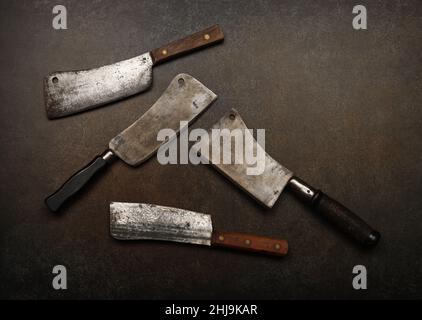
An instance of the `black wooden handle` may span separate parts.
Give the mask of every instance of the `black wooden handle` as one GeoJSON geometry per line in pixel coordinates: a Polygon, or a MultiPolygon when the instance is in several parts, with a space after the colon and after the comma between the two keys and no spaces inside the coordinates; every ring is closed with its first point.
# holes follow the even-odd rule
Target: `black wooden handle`
{"type": "Polygon", "coordinates": [[[289,185],[290,189],[302,200],[309,205],[322,216],[338,227],[341,230],[353,238],[360,243],[367,246],[373,246],[377,244],[380,238],[380,233],[367,224],[367,223],[345,206],[320,191],[315,189],[296,177],[295,177],[290,180],[289,185]]]}
{"type": "Polygon", "coordinates": [[[349,209],[320,191],[316,195],[312,204],[312,205],[319,214],[329,220],[340,229],[364,245],[373,246],[377,244],[380,238],[380,234],[370,226],[363,220],[349,209]]]}
{"type": "Polygon", "coordinates": [[[73,196],[86,185],[95,174],[103,169],[108,163],[107,159],[103,156],[97,156],[96,158],[83,168],[76,173],[71,177],[55,192],[49,196],[45,199],[45,203],[50,210],[54,212],[57,212],[64,202],[65,202],[73,196]]]}

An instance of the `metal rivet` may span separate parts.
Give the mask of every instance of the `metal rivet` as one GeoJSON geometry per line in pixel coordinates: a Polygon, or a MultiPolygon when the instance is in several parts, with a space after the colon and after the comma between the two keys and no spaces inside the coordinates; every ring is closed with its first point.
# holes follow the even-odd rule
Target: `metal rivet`
{"type": "Polygon", "coordinates": [[[280,249],[280,244],[276,243],[278,244],[275,244],[275,249],[278,250],[280,249]]]}
{"type": "Polygon", "coordinates": [[[163,55],[167,55],[167,53],[168,53],[166,49],[163,49],[162,52],[163,55]]]}
{"type": "Polygon", "coordinates": [[[220,235],[218,238],[219,241],[224,241],[225,237],[224,239],[224,236],[220,235]]]}
{"type": "Polygon", "coordinates": [[[251,243],[252,242],[248,239],[246,239],[245,242],[246,245],[250,245],[251,243]]]}
{"type": "Polygon", "coordinates": [[[210,39],[210,35],[209,34],[205,34],[204,37],[205,40],[209,40],[210,39]]]}
{"type": "Polygon", "coordinates": [[[53,83],[58,83],[58,78],[57,77],[53,77],[52,80],[53,83]]]}
{"type": "Polygon", "coordinates": [[[178,81],[178,83],[180,87],[184,86],[185,82],[186,81],[182,78],[179,78],[178,81]]]}

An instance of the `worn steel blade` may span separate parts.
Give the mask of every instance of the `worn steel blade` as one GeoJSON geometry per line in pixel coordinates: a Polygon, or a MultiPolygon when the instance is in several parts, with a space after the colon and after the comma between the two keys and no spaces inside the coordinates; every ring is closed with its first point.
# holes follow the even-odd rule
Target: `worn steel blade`
{"type": "MultiPolygon", "coordinates": [[[[256,164],[250,166],[243,161],[243,164],[237,164],[233,163],[227,164],[223,164],[222,158],[223,154],[221,152],[219,164],[212,162],[212,144],[220,144],[220,150],[231,153],[231,160],[235,159],[237,151],[232,143],[228,146],[223,144],[223,140],[218,137],[214,137],[209,133],[209,156],[202,155],[217,169],[254,198],[266,207],[271,208],[274,204],[294,173],[284,167],[266,153],[265,154],[265,164],[264,171],[259,175],[248,175],[247,172],[248,167],[253,168],[256,164]]],[[[241,129],[244,136],[247,127],[240,115],[234,108],[229,113],[222,117],[216,124],[212,126],[209,132],[213,129],[227,129],[231,131],[237,129],[241,129]]],[[[252,137],[254,154],[257,154],[257,148],[262,148],[252,137]]],[[[246,139],[242,140],[246,143],[246,139]]]]}
{"type": "Polygon", "coordinates": [[[167,207],[150,204],[113,202],[110,205],[110,230],[112,237],[121,240],[139,240],[144,239],[170,241],[206,245],[211,245],[212,225],[211,216],[209,215],[176,208],[167,207]]]}
{"type": "Polygon", "coordinates": [[[122,132],[110,141],[109,148],[119,157],[129,165],[136,166],[140,164],[154,154],[164,142],[157,140],[157,134],[162,129],[172,129],[177,134],[180,130],[180,121],[187,121],[188,124],[193,120],[211,104],[217,97],[214,93],[193,77],[187,74],[178,74],[172,81],[167,89],[151,108],[129,127],[122,132]]]}
{"type": "Polygon", "coordinates": [[[98,68],[76,71],[53,72],[44,79],[44,88],[45,104],[47,115],[50,119],[57,118],[80,112],[144,91],[151,85],[152,79],[152,70],[153,62],[150,53],[146,53],[136,57],[98,68]]]}

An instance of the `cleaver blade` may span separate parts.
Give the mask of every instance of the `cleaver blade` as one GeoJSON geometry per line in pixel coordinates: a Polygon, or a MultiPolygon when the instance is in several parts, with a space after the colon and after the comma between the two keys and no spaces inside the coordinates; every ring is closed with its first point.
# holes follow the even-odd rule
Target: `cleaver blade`
{"type": "Polygon", "coordinates": [[[152,204],[111,202],[110,207],[110,231],[113,238],[120,240],[142,240],[146,239],[155,240],[171,241],[205,245],[211,245],[212,225],[211,216],[209,215],[181,209],[162,206],[152,204]]]}
{"type": "MultiPolygon", "coordinates": [[[[265,153],[265,169],[261,175],[247,175],[247,164],[229,164],[213,163],[212,152],[212,146],[215,144],[220,144],[220,150],[224,150],[223,140],[218,135],[217,138],[209,140],[208,148],[209,150],[209,156],[201,155],[219,171],[223,174],[267,208],[271,208],[279,197],[281,193],[286,187],[300,200],[306,204],[322,217],[328,220],[346,234],[361,244],[367,246],[373,246],[377,244],[380,238],[380,234],[363,220],[349,209],[337,201],[306,183],[265,153]]],[[[211,129],[227,129],[230,131],[237,129],[241,129],[243,133],[247,127],[240,115],[234,108],[229,113],[222,117],[211,129]]],[[[231,152],[231,159],[233,159],[236,151],[231,143],[228,152],[231,152]]],[[[254,150],[262,147],[253,139],[253,146],[254,150]]]]}
{"type": "Polygon", "coordinates": [[[112,139],[109,144],[109,149],[123,161],[132,166],[137,166],[153,155],[164,142],[157,140],[157,134],[162,129],[171,129],[177,133],[180,131],[180,121],[186,121],[189,123],[193,120],[209,106],[217,97],[214,93],[193,77],[187,74],[178,74],[172,81],[168,87],[156,102],[143,116],[122,132],[112,139]]]}
{"type": "Polygon", "coordinates": [[[174,130],[175,134],[172,138],[175,138],[180,129],[180,121],[185,121],[187,125],[190,123],[209,106],[216,100],[217,96],[209,89],[195,78],[187,74],[179,74],[172,81],[160,98],[156,101],[152,107],[130,126],[111,140],[109,144],[109,149],[75,174],[68,180],[53,194],[46,198],[45,202],[48,208],[52,211],[58,211],[62,204],[84,187],[96,173],[100,171],[113,161],[117,157],[129,165],[136,167],[151,157],[165,141],[157,141],[157,135],[160,130],[165,128],[174,130]]]}
{"type": "Polygon", "coordinates": [[[282,256],[286,254],[288,249],[288,245],[286,240],[272,238],[242,233],[232,232],[221,232],[213,230],[212,220],[210,215],[177,208],[168,207],[151,204],[135,203],[113,202],[110,205],[110,233],[112,237],[118,240],[151,240],[168,241],[210,246],[217,246],[269,255],[282,256]]]}

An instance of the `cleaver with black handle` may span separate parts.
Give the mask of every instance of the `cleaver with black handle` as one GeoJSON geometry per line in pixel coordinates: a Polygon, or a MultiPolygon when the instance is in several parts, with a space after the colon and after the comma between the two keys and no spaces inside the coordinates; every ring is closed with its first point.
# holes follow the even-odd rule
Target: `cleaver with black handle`
{"type": "Polygon", "coordinates": [[[173,140],[181,129],[181,122],[183,120],[187,126],[190,123],[210,105],[217,97],[213,92],[193,77],[187,74],[179,74],[173,79],[168,87],[152,107],[130,126],[113,138],[109,143],[109,147],[102,155],[98,156],[86,166],[71,177],[55,192],[44,200],[47,206],[53,212],[58,211],[62,204],[71,198],[91,180],[91,178],[108,166],[116,157],[121,159],[127,164],[134,167],[138,166],[155,154],[158,149],[166,141],[157,141],[157,133],[162,129],[173,129],[174,135],[167,140],[173,140]]]}

